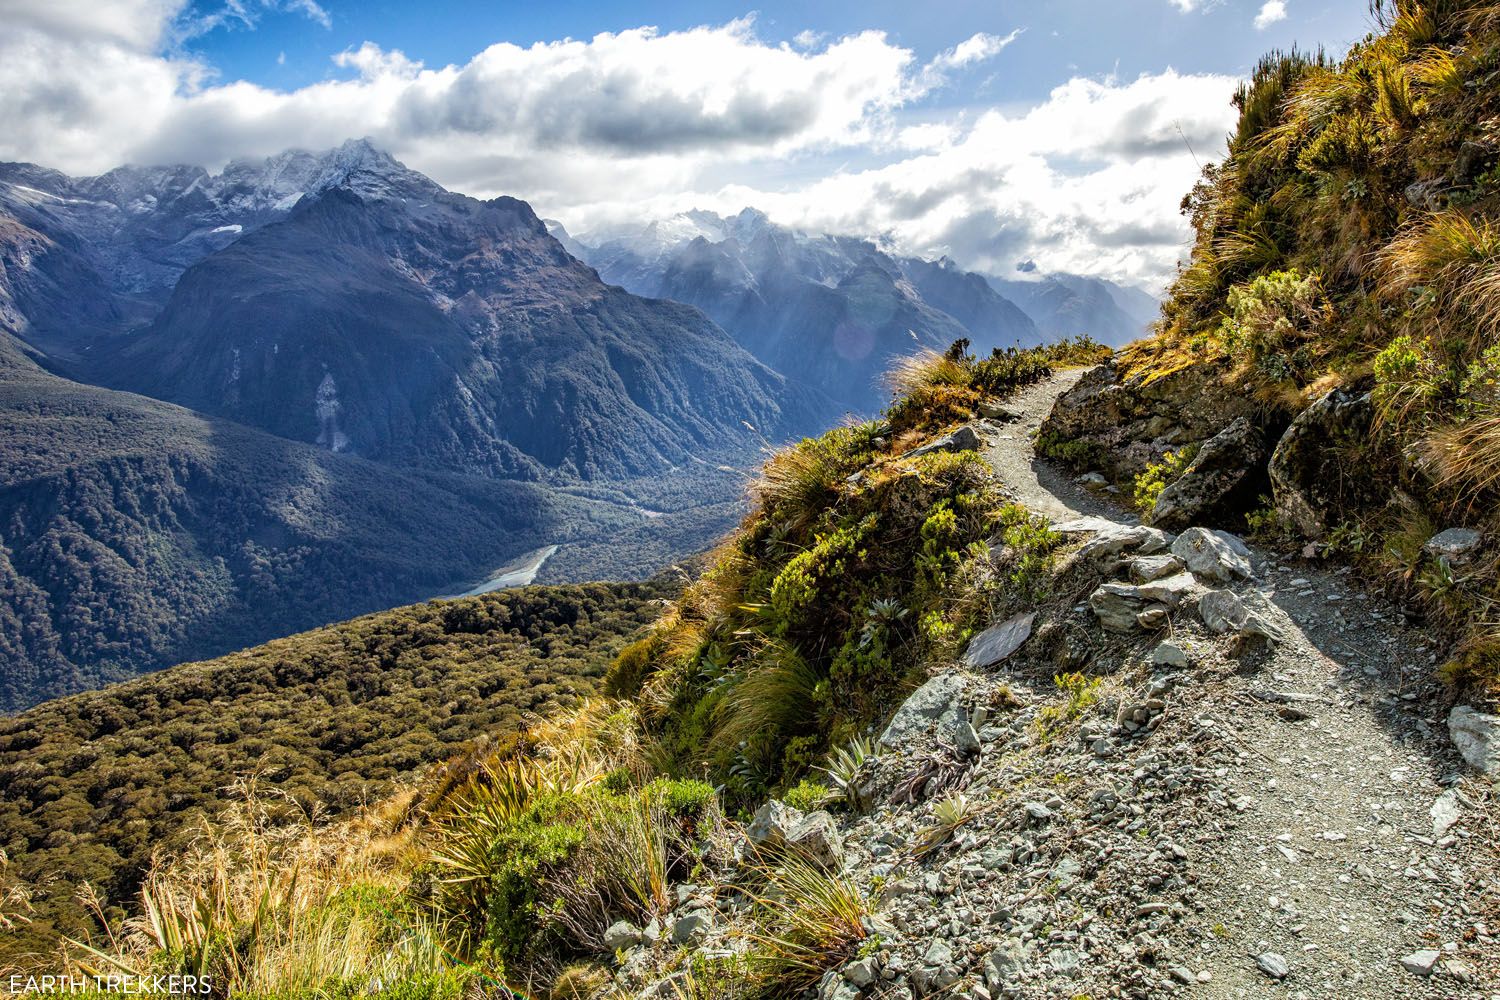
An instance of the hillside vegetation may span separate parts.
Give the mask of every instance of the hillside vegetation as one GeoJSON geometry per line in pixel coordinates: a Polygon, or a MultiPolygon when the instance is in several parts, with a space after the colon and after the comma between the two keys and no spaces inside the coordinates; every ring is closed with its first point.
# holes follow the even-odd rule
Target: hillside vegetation
{"type": "MultiPolygon", "coordinates": [[[[1422,547],[1439,528],[1469,524],[1494,538],[1500,485],[1500,6],[1468,0],[1380,0],[1373,7],[1380,29],[1341,57],[1293,51],[1268,55],[1234,97],[1240,115],[1225,162],[1209,166],[1183,205],[1197,233],[1190,259],[1173,284],[1157,337],[1135,345],[1120,361],[1121,382],[1150,398],[1150,386],[1188,367],[1216,367],[1219,396],[1251,395],[1259,427],[1281,428],[1332,389],[1346,389],[1360,422],[1323,435],[1305,479],[1318,481],[1319,518],[1297,517],[1279,483],[1274,505],[1251,515],[1263,532],[1314,536],[1326,551],[1351,557],[1421,606],[1434,621],[1468,637],[1449,668],[1455,678],[1500,690],[1496,557],[1491,545],[1461,565],[1422,547]]],[[[1202,396],[1169,400],[1177,423],[1208,409],[1202,396]]],[[[1077,442],[1072,455],[1089,457],[1077,442]]]]}
{"type": "MultiPolygon", "coordinates": [[[[85,966],[208,973],[235,991],[295,996],[366,989],[396,980],[412,995],[455,996],[466,983],[488,981],[548,996],[582,996],[598,988],[610,924],[623,916],[644,925],[673,908],[673,886],[729,859],[724,817],[777,792],[809,805],[834,796],[841,769],[859,765],[869,733],[936,663],[953,661],[979,623],[1034,600],[1059,537],[1004,497],[974,446],[939,435],[1012,391],[1048,375],[1053,359],[1099,358],[1090,343],[972,358],[959,343],[947,354],[914,358],[892,377],[898,396],[883,420],[836,429],[772,456],[754,488],[752,511],[682,598],[673,602],[612,662],[604,698],[534,724],[520,740],[468,755],[360,816],[335,826],[272,820],[261,797],[239,804],[178,854],[161,860],[144,882],[142,902],[149,919],[132,919],[72,958],[85,966]]],[[[798,856],[767,853],[745,870],[747,896],[760,933],[751,952],[694,972],[759,998],[793,996],[868,935],[859,922],[868,905],[839,875],[798,856]]],[[[435,669],[450,646],[426,647],[422,635],[480,628],[454,625],[496,605],[461,601],[408,610],[401,641],[437,654],[412,670],[435,669]]],[[[297,639],[361,648],[360,636],[389,615],[297,639]]],[[[402,698],[408,717],[441,732],[440,697],[402,698]]],[[[379,729],[352,707],[338,719],[313,727],[313,745],[334,731],[379,729]]],[[[308,777],[294,784],[300,796],[349,795],[350,788],[308,777]]],[[[375,774],[395,773],[404,755],[389,749],[368,760],[375,774]]],[[[424,734],[403,750],[412,765],[437,740],[424,734]]],[[[280,643],[243,655],[263,670],[280,643]]],[[[558,643],[557,633],[537,622],[537,641],[558,643]]],[[[606,640],[583,658],[589,664],[614,647],[606,640]]],[[[319,691],[314,719],[326,716],[329,699],[319,691]]],[[[356,770],[351,758],[321,770],[356,770]]],[[[526,590],[509,601],[537,600],[526,590]]]]}
{"type": "Polygon", "coordinates": [[[323,824],[382,797],[422,767],[518,732],[535,714],[593,693],[612,655],[678,589],[666,579],[645,583],[525,588],[383,612],[213,660],[179,666],[139,680],[51,702],[0,722],[0,850],[10,861],[3,877],[30,896],[29,918],[0,935],[0,968],[30,953],[55,953],[60,934],[79,939],[99,933],[93,916],[78,897],[85,887],[100,900],[101,914],[114,923],[128,910],[154,853],[188,845],[208,821],[252,786],[262,822],[301,816],[323,824]]]}

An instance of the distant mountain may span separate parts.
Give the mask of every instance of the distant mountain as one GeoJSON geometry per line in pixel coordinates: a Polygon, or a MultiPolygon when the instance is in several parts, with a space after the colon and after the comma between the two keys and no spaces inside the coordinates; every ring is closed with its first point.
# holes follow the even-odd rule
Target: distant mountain
{"type": "Polygon", "coordinates": [[[699,453],[751,452],[762,440],[811,429],[829,414],[815,392],[793,384],[747,355],[700,311],[674,303],[646,300],[602,283],[595,272],[568,254],[524,203],[507,197],[484,202],[445,191],[366,145],[345,148],[339,183],[303,196],[285,218],[262,226],[188,268],[151,326],[103,343],[76,367],[87,379],[165,399],[301,441],[390,463],[506,478],[613,478],[665,472],[699,453]]]}
{"type": "MultiPolygon", "coordinates": [[[[166,300],[184,270],[248,232],[286,216],[304,194],[325,190],[347,178],[349,165],[364,155],[368,143],[349,143],[339,149],[320,154],[292,150],[263,160],[234,160],[217,176],[195,166],[149,167],[123,166],[96,177],[76,178],[28,163],[0,163],[0,316],[11,305],[10,328],[58,359],[69,359],[99,335],[148,320],[166,300]]],[[[406,170],[405,182],[417,185],[426,179],[406,170]]]]}
{"type": "Polygon", "coordinates": [[[602,278],[636,293],[698,306],[757,358],[777,371],[808,381],[851,408],[868,412],[885,401],[880,379],[894,357],[924,346],[939,350],[966,336],[977,349],[1035,344],[1041,339],[1031,319],[975,275],[965,273],[948,261],[933,263],[894,257],[867,240],[805,234],[772,224],[763,213],[748,209],[729,219],[701,210],[641,226],[595,234],[582,241],[570,237],[560,223],[550,223],[553,232],[573,252],[598,268],[602,278]]]}
{"type": "Polygon", "coordinates": [[[592,263],[604,279],[638,294],[666,298],[698,306],[760,360],[782,373],[798,373],[855,409],[870,410],[884,401],[878,382],[891,358],[924,346],[939,350],[963,336],[980,352],[1084,333],[1117,346],[1144,335],[1158,308],[1156,300],[1143,291],[1097,278],[1028,272],[1023,280],[1002,280],[967,271],[947,257],[932,261],[892,254],[870,240],[806,233],[773,224],[764,213],[747,208],[731,218],[699,209],[645,224],[611,227],[574,238],[560,222],[548,221],[549,229],[573,255],[592,263]]]}
{"type": "Polygon", "coordinates": [[[1117,347],[1146,335],[1159,312],[1159,302],[1145,291],[1098,278],[1060,273],[1044,274],[1025,266],[1017,272],[1021,277],[1005,279],[993,277],[987,279],[995,290],[1015,302],[1031,316],[1040,330],[1049,338],[1086,334],[1103,343],[1117,347]]]}

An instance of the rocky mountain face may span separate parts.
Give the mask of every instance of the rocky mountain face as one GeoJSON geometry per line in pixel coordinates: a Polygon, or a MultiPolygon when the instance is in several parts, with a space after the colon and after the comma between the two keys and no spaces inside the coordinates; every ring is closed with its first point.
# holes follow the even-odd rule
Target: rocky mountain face
{"type": "Polygon", "coordinates": [[[91,370],[102,380],[328,448],[407,466],[433,467],[501,478],[602,478],[663,472],[699,453],[753,449],[760,440],[802,430],[817,420],[816,393],[800,389],[745,354],[699,311],[675,303],[648,301],[602,283],[594,271],[570,256],[523,203],[506,197],[484,203],[429,186],[416,192],[402,185],[387,193],[343,185],[304,198],[286,219],[251,233],[186,271],[160,317],[147,329],[100,350],[91,370]]]}
{"type": "Polygon", "coordinates": [[[636,227],[616,227],[574,239],[557,221],[548,224],[570,252],[596,266],[603,278],[639,294],[667,298],[699,306],[759,359],[778,371],[804,373],[848,406],[868,413],[885,401],[878,381],[892,358],[922,346],[940,350],[962,336],[982,355],[994,348],[1031,346],[1048,339],[1087,334],[1104,343],[1121,344],[1142,335],[1155,313],[1156,302],[1143,292],[1101,280],[1068,275],[1028,275],[1033,280],[998,280],[964,270],[947,257],[932,261],[895,255],[866,240],[806,233],[775,225],[761,212],[748,208],[731,218],[699,210],[636,227]]]}
{"type": "MultiPolygon", "coordinates": [[[[778,371],[798,373],[850,408],[870,413],[886,400],[879,380],[893,358],[923,347],[941,351],[958,338],[967,338],[981,354],[995,347],[1030,346],[1041,340],[1035,325],[1021,310],[972,275],[946,261],[931,263],[892,256],[868,241],[832,236],[812,236],[772,224],[763,213],[748,209],[729,219],[700,210],[637,230],[591,237],[591,245],[569,239],[570,246],[598,269],[603,278],[639,294],[671,299],[700,307],[757,358],[778,371]]],[[[553,231],[567,237],[556,222],[553,231]]]]}
{"type": "Polygon", "coordinates": [[[184,270],[246,233],[287,215],[301,197],[358,179],[377,184],[376,174],[358,171],[359,164],[383,161],[384,183],[396,181],[413,188],[436,186],[378,153],[368,142],[357,141],[322,154],[292,150],[264,160],[234,160],[219,175],[191,166],[153,167],[123,166],[96,177],[76,178],[28,163],[0,163],[0,299],[12,302],[11,327],[63,361],[74,356],[100,334],[114,332],[146,320],[164,303],[184,270]]]}

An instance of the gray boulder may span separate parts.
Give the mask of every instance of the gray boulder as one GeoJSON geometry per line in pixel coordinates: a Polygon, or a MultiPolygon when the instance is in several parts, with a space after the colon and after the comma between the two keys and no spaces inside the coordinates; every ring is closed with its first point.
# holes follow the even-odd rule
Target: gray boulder
{"type": "Polygon", "coordinates": [[[1157,645],[1148,658],[1148,662],[1154,666],[1177,667],[1186,667],[1190,665],[1190,657],[1180,644],[1170,641],[1163,641],[1157,645]]]}
{"type": "Polygon", "coordinates": [[[924,735],[935,733],[939,730],[941,721],[956,714],[961,716],[961,700],[966,689],[966,684],[961,674],[947,673],[931,678],[912,693],[896,712],[879,739],[881,746],[896,748],[924,735]]]}
{"type": "Polygon", "coordinates": [[[1285,979],[1290,973],[1290,968],[1286,959],[1279,953],[1266,951],[1254,956],[1255,963],[1261,972],[1274,979],[1285,979]]]}
{"type": "Polygon", "coordinates": [[[672,942],[679,946],[689,946],[699,943],[708,936],[712,929],[713,923],[711,914],[703,910],[699,910],[687,914],[679,918],[673,923],[671,935],[672,942]]]}
{"type": "Polygon", "coordinates": [[[977,432],[970,426],[965,425],[907,453],[907,457],[914,457],[937,452],[951,452],[977,450],[982,446],[982,441],[977,432]]]}
{"type": "Polygon", "coordinates": [[[834,971],[826,972],[819,984],[817,994],[818,1000],[858,1000],[861,992],[860,987],[844,978],[834,971]]]}
{"type": "Polygon", "coordinates": [[[1011,984],[1023,975],[1026,969],[1026,955],[1024,943],[1016,938],[1007,938],[991,952],[984,969],[984,978],[991,990],[998,990],[1011,984]]]}
{"type": "Polygon", "coordinates": [[[1448,726],[1452,742],[1466,762],[1490,777],[1500,777],[1500,716],[1482,713],[1468,706],[1459,705],[1453,708],[1448,719],[1448,726]]]}
{"type": "Polygon", "coordinates": [[[835,822],[829,814],[820,810],[806,814],[778,800],[770,800],[760,807],[745,830],[745,837],[749,844],[760,850],[790,850],[827,867],[838,868],[843,864],[843,843],[835,822]]]}
{"type": "Polygon", "coordinates": [[[1284,632],[1273,620],[1270,606],[1258,592],[1243,597],[1227,590],[1214,590],[1202,595],[1198,602],[1199,615],[1210,630],[1216,633],[1237,635],[1243,637],[1260,637],[1272,643],[1284,640],[1284,632]]]}
{"type": "Polygon", "coordinates": [[[1036,613],[1030,612],[1017,615],[1002,623],[992,626],[973,638],[963,656],[964,664],[973,669],[987,667],[1005,659],[1021,647],[1030,637],[1036,613]]]}
{"type": "Polygon", "coordinates": [[[1274,449],[1268,467],[1276,508],[1307,537],[1320,538],[1327,529],[1326,519],[1331,512],[1335,515],[1346,506],[1342,492],[1349,484],[1349,477],[1334,474],[1330,466],[1336,455],[1348,445],[1361,446],[1367,439],[1373,417],[1371,393],[1356,394],[1345,389],[1335,389],[1312,404],[1294,419],[1274,449]]]}
{"type": "Polygon", "coordinates": [[[1258,430],[1247,417],[1241,416],[1204,443],[1182,474],[1163,489],[1149,515],[1151,524],[1170,530],[1179,530],[1240,506],[1247,488],[1252,487],[1267,457],[1265,445],[1258,430]]]}
{"type": "Polygon", "coordinates": [[[1102,585],[1089,596],[1089,605],[1102,627],[1112,632],[1127,633],[1137,629],[1137,617],[1145,608],[1148,603],[1139,597],[1133,585],[1111,582],[1102,585]]]}
{"type": "Polygon", "coordinates": [[[1183,564],[1175,556],[1167,554],[1137,556],[1129,561],[1128,570],[1132,580],[1138,584],[1153,581],[1179,573],[1184,569],[1183,564]]]}
{"type": "Polygon", "coordinates": [[[1134,631],[1137,627],[1154,628],[1165,623],[1166,612],[1177,607],[1188,597],[1198,591],[1198,584],[1190,574],[1180,573],[1174,576],[1138,585],[1107,581],[1089,596],[1089,605],[1102,626],[1107,630],[1124,633],[1134,631]]]}
{"type": "Polygon", "coordinates": [[[1464,563],[1479,549],[1484,537],[1480,531],[1470,528],[1455,527],[1446,529],[1432,536],[1423,546],[1423,550],[1433,556],[1443,558],[1453,563],[1464,563]]]}
{"type": "Polygon", "coordinates": [[[1105,526],[1079,550],[1079,557],[1083,559],[1101,560],[1116,557],[1127,550],[1146,555],[1162,552],[1171,544],[1171,536],[1157,528],[1141,525],[1128,526],[1105,522],[1105,526]]]}
{"type": "Polygon", "coordinates": [[[1200,527],[1193,527],[1183,532],[1172,545],[1172,552],[1190,572],[1199,577],[1217,582],[1227,582],[1237,579],[1250,579],[1253,574],[1248,548],[1236,537],[1226,532],[1214,531],[1200,527]]]}
{"type": "Polygon", "coordinates": [[[630,948],[640,943],[644,937],[641,929],[628,921],[620,920],[611,925],[604,933],[602,942],[607,951],[616,951],[630,948]]]}

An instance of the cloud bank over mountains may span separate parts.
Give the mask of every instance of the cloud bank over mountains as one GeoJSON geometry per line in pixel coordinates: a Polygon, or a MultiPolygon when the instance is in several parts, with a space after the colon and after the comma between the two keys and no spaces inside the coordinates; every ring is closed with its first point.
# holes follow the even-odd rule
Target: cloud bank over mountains
{"type": "MultiPolygon", "coordinates": [[[[1203,159],[1217,157],[1232,119],[1230,76],[1161,72],[1129,80],[1074,78],[1032,106],[991,106],[954,99],[964,74],[1006,74],[1006,48],[1025,43],[1024,25],[1008,35],[974,34],[925,61],[878,30],[774,44],[759,37],[752,18],[667,33],[648,27],[533,45],[492,44],[461,65],[432,67],[371,43],[331,55],[330,78],[289,91],[218,77],[213,67],[186,53],[182,42],[214,26],[176,0],[130,0],[101,6],[81,0],[56,0],[46,5],[0,0],[0,93],[0,159],[30,160],[75,173],[96,173],[123,162],[221,164],[236,156],[265,155],[290,147],[321,149],[364,135],[446,186],[481,196],[512,193],[579,230],[626,218],[661,217],[694,206],[729,212],[753,204],[786,225],[883,238],[906,253],[947,253],[970,267],[1005,273],[1025,257],[1041,266],[1157,285],[1172,269],[1187,230],[1175,211],[1203,159]]],[[[238,0],[215,15],[250,25],[268,9],[301,12],[316,30],[330,15],[317,3],[238,0]]]]}

